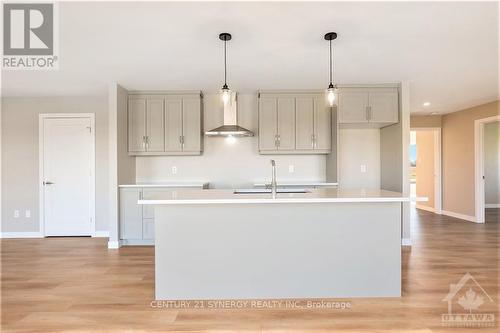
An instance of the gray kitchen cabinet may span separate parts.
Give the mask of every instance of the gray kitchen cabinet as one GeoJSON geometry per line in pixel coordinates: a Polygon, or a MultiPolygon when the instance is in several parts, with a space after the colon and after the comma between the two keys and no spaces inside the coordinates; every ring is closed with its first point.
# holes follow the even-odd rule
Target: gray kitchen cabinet
{"type": "Polygon", "coordinates": [[[398,116],[399,104],[398,91],[395,89],[377,89],[379,90],[370,91],[369,94],[370,116],[369,122],[386,123],[397,123],[399,118],[398,116]]]}
{"type": "Polygon", "coordinates": [[[369,95],[367,90],[363,89],[341,89],[338,94],[338,118],[339,123],[364,123],[368,122],[368,111],[369,95]]]}
{"type": "Polygon", "coordinates": [[[295,98],[284,97],[286,98],[278,98],[277,101],[277,146],[278,150],[291,150],[295,149],[295,98]]]}
{"type": "Polygon", "coordinates": [[[156,93],[140,92],[133,92],[129,95],[128,114],[128,129],[129,155],[199,155],[202,151],[202,137],[201,96],[199,92],[193,93],[176,93],[160,92],[156,93]]]}
{"type": "Polygon", "coordinates": [[[271,96],[269,97],[263,97],[259,98],[259,151],[264,152],[289,151],[295,149],[295,98],[287,96],[271,96]]]}
{"type": "Polygon", "coordinates": [[[164,105],[163,107],[164,100],[161,98],[151,98],[146,100],[146,151],[156,152],[160,152],[164,151],[164,147],[165,142],[164,137],[164,105]]]}
{"type": "Polygon", "coordinates": [[[183,98],[182,119],[182,150],[185,152],[201,152],[201,115],[200,108],[201,110],[200,102],[200,98],[183,98]]]}
{"type": "Polygon", "coordinates": [[[374,127],[383,127],[399,122],[399,96],[397,88],[385,88],[369,87],[367,88],[343,88],[339,89],[338,98],[338,120],[339,124],[368,124],[374,127]]]}
{"type": "Polygon", "coordinates": [[[143,240],[143,227],[142,223],[143,215],[142,206],[137,204],[142,195],[142,188],[120,188],[120,195],[119,203],[120,207],[120,239],[133,240],[143,240]]]}
{"type": "Polygon", "coordinates": [[[332,111],[330,107],[326,105],[326,101],[323,95],[314,98],[314,149],[318,151],[323,151],[327,153],[331,152],[332,144],[332,120],[331,115],[332,111]]]}
{"type": "Polygon", "coordinates": [[[310,97],[301,97],[296,99],[296,148],[298,149],[309,150],[314,149],[314,98],[310,97]]]}
{"type": "Polygon", "coordinates": [[[284,92],[279,93],[259,93],[259,150],[261,154],[327,154],[331,152],[331,109],[325,105],[324,93],[284,92]]]}
{"type": "Polygon", "coordinates": [[[143,221],[143,239],[146,240],[154,240],[154,218],[144,218],[143,221]]]}
{"type": "Polygon", "coordinates": [[[182,152],[182,123],[183,119],[182,112],[182,99],[167,99],[165,102],[165,140],[166,150],[172,152],[182,152]]]}
{"type": "Polygon", "coordinates": [[[330,108],[326,106],[323,95],[317,95],[313,96],[307,96],[296,98],[296,150],[309,150],[312,152],[326,151],[327,153],[331,148],[331,113],[330,108]]]}
{"type": "MultiPolygon", "coordinates": [[[[154,245],[154,225],[155,221],[153,205],[139,205],[137,200],[144,199],[149,199],[162,193],[166,194],[179,189],[171,186],[167,187],[153,187],[121,186],[119,192],[119,228],[120,242],[124,245],[154,245]]],[[[207,188],[209,184],[200,184],[187,187],[194,189],[200,189],[207,188]]],[[[185,190],[186,186],[181,188],[185,190]]]]}
{"type": "Polygon", "coordinates": [[[135,152],[146,152],[146,145],[145,141],[146,133],[146,98],[130,98],[128,105],[128,151],[132,153],[135,152]]]}
{"type": "Polygon", "coordinates": [[[260,151],[273,151],[277,150],[276,144],[277,126],[277,102],[275,98],[260,97],[259,100],[259,147],[260,151]]]}

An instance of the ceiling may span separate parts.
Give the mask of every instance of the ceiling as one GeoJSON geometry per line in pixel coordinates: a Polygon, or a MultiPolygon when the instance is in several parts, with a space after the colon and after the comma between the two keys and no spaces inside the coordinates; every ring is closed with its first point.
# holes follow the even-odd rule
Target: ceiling
{"type": "Polygon", "coordinates": [[[4,96],[105,95],[108,82],[116,81],[129,89],[199,90],[214,92],[221,88],[223,76],[222,42],[217,38],[220,32],[230,32],[234,37],[228,44],[228,83],[231,88],[242,93],[268,89],[325,89],[328,83],[328,43],[322,38],[327,31],[336,31],[340,37],[335,41],[337,80],[339,84],[411,82],[411,112],[427,114],[431,112],[447,113],[497,99],[499,94],[498,75],[499,53],[498,2],[381,2],[247,3],[243,2],[221,3],[185,3],[134,2],[118,3],[67,2],[59,4],[60,28],[60,68],[56,71],[2,71],[2,92],[4,96]],[[423,102],[431,102],[430,106],[424,107],[423,102]]]}

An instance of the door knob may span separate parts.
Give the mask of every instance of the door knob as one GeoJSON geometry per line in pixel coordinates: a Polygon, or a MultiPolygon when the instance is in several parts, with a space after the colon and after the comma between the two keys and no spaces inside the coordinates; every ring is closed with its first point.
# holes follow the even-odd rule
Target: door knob
{"type": "Polygon", "coordinates": [[[43,181],[43,185],[51,185],[55,183],[48,181],[43,181]]]}

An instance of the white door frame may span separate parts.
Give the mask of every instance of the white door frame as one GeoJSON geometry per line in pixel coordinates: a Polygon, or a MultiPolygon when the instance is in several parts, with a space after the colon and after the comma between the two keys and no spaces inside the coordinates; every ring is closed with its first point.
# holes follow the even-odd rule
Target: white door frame
{"type": "Polygon", "coordinates": [[[434,188],[434,195],[435,199],[433,212],[437,214],[442,214],[442,148],[441,139],[442,137],[441,132],[441,128],[437,127],[418,127],[416,128],[411,128],[411,131],[432,131],[434,135],[434,171],[435,175],[434,188]]]}
{"type": "Polygon", "coordinates": [[[44,120],[54,118],[89,118],[91,123],[91,164],[90,205],[90,215],[92,219],[91,236],[95,237],[96,233],[95,218],[95,113],[45,113],[43,114],[39,114],[39,226],[40,234],[45,237],[44,205],[44,184],[43,186],[44,177],[44,120]]]}
{"type": "Polygon", "coordinates": [[[480,223],[485,223],[485,200],[484,172],[484,127],[486,123],[500,121],[500,115],[479,119],[474,121],[474,147],[475,169],[475,222],[480,223]]]}

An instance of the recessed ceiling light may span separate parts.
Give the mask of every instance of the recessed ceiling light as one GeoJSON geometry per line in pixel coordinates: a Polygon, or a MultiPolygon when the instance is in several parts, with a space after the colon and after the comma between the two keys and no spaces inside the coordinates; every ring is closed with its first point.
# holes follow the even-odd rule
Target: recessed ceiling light
{"type": "Polygon", "coordinates": [[[423,105],[425,107],[427,107],[431,105],[431,103],[429,102],[424,102],[423,105]]]}

